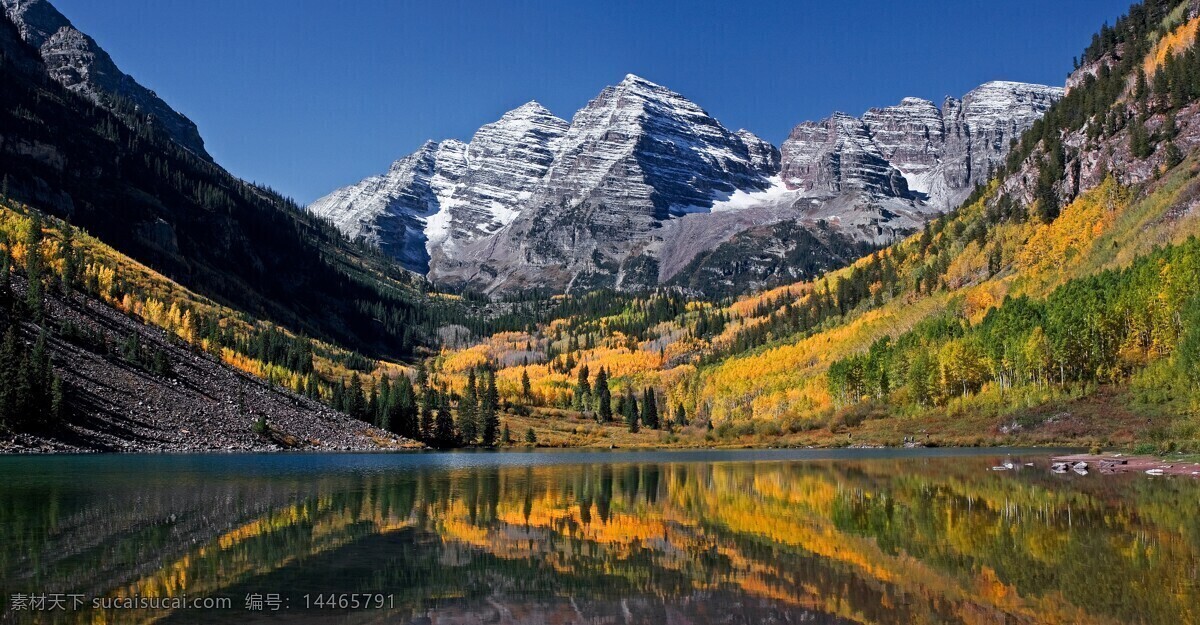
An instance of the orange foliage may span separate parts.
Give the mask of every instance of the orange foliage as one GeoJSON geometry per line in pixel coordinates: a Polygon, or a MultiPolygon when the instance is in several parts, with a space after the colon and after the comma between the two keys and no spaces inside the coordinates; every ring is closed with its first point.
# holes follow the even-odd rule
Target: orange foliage
{"type": "Polygon", "coordinates": [[[1147,77],[1153,76],[1157,69],[1165,63],[1168,54],[1173,55],[1179,54],[1191,46],[1196,37],[1197,32],[1200,27],[1200,16],[1189,20],[1161,38],[1154,46],[1143,61],[1143,67],[1147,77]]]}

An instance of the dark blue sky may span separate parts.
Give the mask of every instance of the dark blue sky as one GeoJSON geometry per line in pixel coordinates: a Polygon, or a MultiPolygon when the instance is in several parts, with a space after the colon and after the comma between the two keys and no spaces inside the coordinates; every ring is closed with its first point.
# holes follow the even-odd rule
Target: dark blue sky
{"type": "Polygon", "coordinates": [[[1073,61],[1101,24],[1123,14],[1131,0],[969,0],[701,1],[689,2],[614,0],[592,2],[515,0],[490,2],[367,0],[344,2],[325,0],[51,0],[79,28],[95,37],[123,68],[197,123],[212,155],[236,175],[273,186],[305,203],[336,187],[380,171],[428,138],[469,138],[476,127],[533,98],[567,119],[605,86],[633,72],[685,94],[731,129],[746,127],[778,145],[794,124],[841,110],[855,114],[914,95],[939,101],[994,78],[1061,85],[1073,61]]]}

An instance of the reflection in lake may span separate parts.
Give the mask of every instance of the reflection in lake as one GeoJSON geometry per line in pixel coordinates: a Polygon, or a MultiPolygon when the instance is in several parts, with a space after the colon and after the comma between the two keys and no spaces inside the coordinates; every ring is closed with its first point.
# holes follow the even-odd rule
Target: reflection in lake
{"type": "Polygon", "coordinates": [[[137,622],[196,623],[219,620],[339,623],[765,623],[1184,623],[1200,621],[1200,481],[1129,476],[1057,476],[1046,472],[1045,453],[842,452],[804,461],[805,452],[749,453],[311,455],[0,458],[0,580],[5,622],[137,622]],[[228,597],[228,609],[91,609],[93,598],[228,597]],[[87,606],[53,611],[14,610],[14,595],[84,594],[87,606]],[[381,606],[312,605],[332,593],[378,593],[388,596],[381,606]],[[1038,460],[1038,468],[1001,472],[987,470],[1003,459],[1038,460]],[[246,608],[247,596],[269,599],[262,610],[246,608]]]}

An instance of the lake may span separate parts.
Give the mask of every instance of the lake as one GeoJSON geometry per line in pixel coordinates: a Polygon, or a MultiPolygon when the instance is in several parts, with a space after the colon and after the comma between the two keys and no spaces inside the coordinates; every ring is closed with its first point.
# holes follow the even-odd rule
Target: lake
{"type": "Polygon", "coordinates": [[[312,454],[0,457],[0,585],[5,609],[0,623],[185,623],[236,622],[355,623],[905,623],[1197,623],[1200,614],[1200,479],[1058,474],[1047,471],[1048,450],[903,450],[312,454]],[[1018,470],[991,471],[1005,461],[1018,470]]]}

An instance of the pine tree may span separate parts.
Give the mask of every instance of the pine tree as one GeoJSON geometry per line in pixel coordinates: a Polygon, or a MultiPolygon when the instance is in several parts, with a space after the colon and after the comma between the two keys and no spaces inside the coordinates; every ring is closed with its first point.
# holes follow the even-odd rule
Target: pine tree
{"type": "Polygon", "coordinates": [[[64,223],[62,230],[63,275],[62,282],[64,289],[64,294],[70,294],[79,281],[81,263],[74,239],[74,228],[68,223],[64,223]]]}
{"type": "Polygon", "coordinates": [[[502,430],[501,439],[504,445],[511,445],[513,441],[508,423],[506,422],[502,425],[502,430]]]}
{"type": "Polygon", "coordinates": [[[364,410],[364,419],[373,425],[379,426],[379,397],[376,389],[373,384],[366,402],[364,410]]]}
{"type": "Polygon", "coordinates": [[[364,419],[366,410],[366,401],[363,390],[361,379],[357,372],[351,375],[349,386],[347,390],[345,412],[351,416],[358,419],[364,419]]]}
{"type": "Polygon", "coordinates": [[[486,375],[486,381],[480,409],[481,432],[484,445],[490,447],[495,445],[497,439],[499,423],[498,414],[498,393],[495,382],[495,374],[489,370],[486,375]]]}
{"type": "Polygon", "coordinates": [[[1136,74],[1133,94],[1136,102],[1140,104],[1145,104],[1149,93],[1149,88],[1146,74],[1143,67],[1139,65],[1136,74]]]}
{"type": "Polygon", "coordinates": [[[688,425],[686,409],[682,403],[678,403],[676,407],[674,420],[677,427],[685,427],[688,425]]]}
{"type": "Polygon", "coordinates": [[[1145,126],[1145,120],[1141,115],[1137,115],[1130,123],[1129,135],[1130,149],[1132,155],[1136,158],[1145,158],[1151,155],[1153,151],[1148,132],[1145,126]]]}
{"type": "Polygon", "coordinates": [[[421,434],[418,419],[418,412],[415,391],[408,377],[402,375],[398,379],[391,392],[392,400],[389,407],[389,419],[390,431],[399,435],[415,439],[420,438],[421,434]]]}
{"type": "Polygon", "coordinates": [[[22,358],[23,347],[17,335],[17,329],[15,325],[9,325],[5,333],[3,341],[0,345],[0,425],[11,430],[16,430],[21,425],[19,421],[21,417],[18,404],[17,390],[19,383],[19,369],[22,358]]]}
{"type": "Polygon", "coordinates": [[[656,429],[660,429],[660,424],[654,389],[649,387],[644,390],[641,414],[641,418],[642,424],[649,428],[656,429]]]}
{"type": "Polygon", "coordinates": [[[62,422],[66,415],[66,403],[64,387],[62,378],[58,375],[54,375],[51,383],[50,396],[50,403],[48,417],[48,422],[52,425],[62,422]]]}
{"type": "Polygon", "coordinates": [[[537,441],[536,434],[532,427],[529,427],[525,434],[525,443],[532,445],[536,445],[537,441]]]}
{"type": "Polygon", "coordinates": [[[608,382],[608,376],[605,368],[601,368],[596,377],[595,386],[595,392],[598,399],[598,419],[602,422],[611,422],[613,418],[613,412],[611,402],[611,393],[608,382]]]}
{"type": "Polygon", "coordinates": [[[530,380],[527,369],[523,368],[521,380],[522,388],[522,397],[527,402],[531,400],[532,396],[532,392],[530,380]]]}
{"type": "Polygon", "coordinates": [[[441,393],[441,400],[439,403],[433,429],[433,441],[436,446],[443,448],[455,447],[457,440],[452,416],[447,395],[441,393]]]}
{"type": "Polygon", "coordinates": [[[416,387],[423,389],[427,387],[429,383],[428,372],[424,360],[418,363],[415,382],[416,387]]]}
{"type": "Polygon", "coordinates": [[[391,384],[388,376],[385,373],[381,378],[378,386],[379,390],[378,402],[373,417],[378,427],[386,431],[391,431],[391,422],[392,408],[394,401],[392,394],[391,384]]]}
{"type": "Polygon", "coordinates": [[[305,396],[311,399],[318,400],[320,399],[320,391],[316,373],[312,373],[306,376],[305,387],[305,396]]]}
{"type": "Polygon", "coordinates": [[[26,275],[27,279],[26,296],[26,308],[30,318],[37,322],[41,321],[43,313],[43,274],[41,248],[43,223],[39,212],[33,211],[31,217],[31,222],[26,241],[26,275]]]}
{"type": "Polygon", "coordinates": [[[434,437],[434,407],[436,399],[434,390],[425,385],[421,398],[421,403],[419,417],[419,438],[428,441],[432,441],[434,437]]]}
{"type": "Polygon", "coordinates": [[[1164,148],[1164,165],[1169,169],[1174,167],[1183,161],[1183,154],[1174,142],[1175,141],[1169,141],[1164,148]]]}
{"type": "Polygon", "coordinates": [[[639,417],[637,403],[631,388],[627,388],[622,404],[623,414],[628,428],[630,432],[635,433],[639,431],[639,425],[638,421],[639,417]]]}
{"type": "Polygon", "coordinates": [[[470,370],[468,378],[468,382],[463,397],[459,400],[458,409],[458,428],[463,445],[474,445],[478,437],[479,423],[479,408],[477,396],[477,380],[475,370],[470,370]]]}

